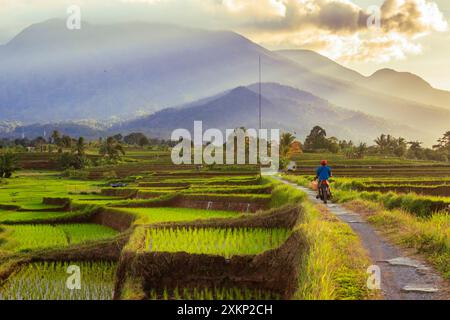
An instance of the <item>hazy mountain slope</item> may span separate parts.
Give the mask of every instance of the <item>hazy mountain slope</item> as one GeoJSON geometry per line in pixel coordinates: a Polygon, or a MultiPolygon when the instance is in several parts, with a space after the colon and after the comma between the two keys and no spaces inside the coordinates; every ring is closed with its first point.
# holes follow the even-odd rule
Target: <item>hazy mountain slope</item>
{"type": "MultiPolygon", "coordinates": [[[[349,138],[359,141],[370,141],[383,132],[387,132],[398,135],[406,135],[411,138],[423,137],[424,134],[405,126],[397,125],[387,121],[333,106],[328,102],[309,93],[290,87],[272,83],[263,83],[262,111],[264,128],[278,128],[289,131],[295,131],[299,137],[304,138],[314,125],[322,125],[327,129],[330,135],[334,135],[340,138],[349,138]]],[[[185,128],[192,132],[194,120],[202,120],[204,129],[217,128],[221,130],[230,129],[243,126],[247,128],[258,128],[258,85],[252,85],[248,87],[239,87],[219,96],[214,100],[184,107],[167,109],[146,117],[113,126],[109,132],[113,133],[117,132],[128,133],[134,131],[141,131],[154,137],[169,138],[172,131],[179,128],[185,128]]]]}
{"type": "Polygon", "coordinates": [[[383,69],[376,72],[373,75],[366,77],[353,70],[349,69],[330,59],[310,50],[281,50],[276,52],[285,57],[294,61],[302,67],[309,68],[320,74],[338,79],[342,81],[348,81],[360,86],[363,86],[370,90],[378,91],[384,94],[420,103],[428,106],[432,106],[450,109],[450,92],[433,88],[430,84],[415,74],[404,72],[399,72],[389,69],[383,69]]]}
{"type": "Polygon", "coordinates": [[[376,72],[365,80],[364,85],[372,89],[383,92],[391,92],[396,96],[415,101],[428,105],[432,105],[445,108],[450,109],[450,92],[433,88],[428,82],[414,74],[406,72],[399,72],[389,69],[383,69],[376,72]]]}
{"type": "Polygon", "coordinates": [[[84,23],[80,31],[67,31],[64,20],[51,20],[28,28],[8,43],[0,47],[0,120],[17,120],[29,123],[37,122],[46,123],[90,118],[95,119],[107,119],[113,116],[126,120],[140,114],[151,113],[169,106],[178,105],[212,95],[230,88],[253,83],[258,79],[258,60],[260,56],[263,64],[263,81],[283,83],[314,94],[344,108],[361,111],[367,114],[401,121],[408,126],[419,127],[437,136],[449,128],[450,111],[434,108],[429,108],[422,104],[389,96],[390,92],[384,94],[315,72],[314,68],[303,66],[276,53],[267,50],[233,32],[199,30],[159,24],[133,23],[97,26],[84,23]]]}
{"type": "Polygon", "coordinates": [[[0,111],[3,119],[23,120],[28,122],[37,121],[55,121],[86,118],[104,119],[112,116],[129,117],[138,111],[155,111],[167,106],[179,104],[198,99],[240,84],[254,82],[258,76],[258,57],[263,56],[269,76],[272,70],[280,71],[284,62],[272,53],[231,32],[213,32],[165,25],[134,23],[105,26],[95,26],[85,23],[80,31],[68,31],[63,20],[51,20],[28,28],[0,49],[0,111]]]}
{"type": "Polygon", "coordinates": [[[49,138],[54,130],[58,130],[62,135],[68,135],[75,138],[82,136],[89,139],[93,139],[97,138],[106,134],[106,132],[102,129],[91,126],[86,124],[82,124],[69,122],[65,122],[61,123],[35,124],[20,126],[16,127],[14,130],[6,132],[0,132],[0,137],[13,138],[24,138],[33,139],[37,137],[42,137],[49,138]]]}
{"type": "Polygon", "coordinates": [[[355,71],[345,67],[337,63],[332,60],[313,51],[309,50],[279,50],[275,52],[295,62],[301,66],[305,68],[311,69],[320,74],[338,79],[342,81],[351,82],[360,81],[364,79],[364,76],[355,71]]]}

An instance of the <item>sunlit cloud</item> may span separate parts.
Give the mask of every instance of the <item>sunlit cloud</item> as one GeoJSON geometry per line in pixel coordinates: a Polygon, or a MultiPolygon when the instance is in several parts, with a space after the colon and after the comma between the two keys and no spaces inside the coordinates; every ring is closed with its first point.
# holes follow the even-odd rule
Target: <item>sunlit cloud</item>
{"type": "Polygon", "coordinates": [[[385,0],[380,8],[380,29],[368,29],[367,20],[373,17],[368,10],[359,6],[350,0],[88,0],[0,0],[0,19],[8,24],[18,23],[12,20],[13,10],[17,17],[42,16],[58,13],[63,16],[65,5],[80,4],[87,19],[94,23],[99,22],[137,20],[173,23],[197,27],[229,29],[237,31],[257,42],[272,48],[306,48],[313,49],[332,58],[340,60],[375,61],[386,61],[406,58],[409,55],[419,54],[422,50],[419,39],[432,33],[447,31],[448,23],[434,0],[385,0]]]}
{"type": "MultiPolygon", "coordinates": [[[[212,16],[218,23],[243,33],[259,43],[274,48],[307,48],[315,50],[332,58],[343,61],[355,60],[384,62],[394,59],[403,59],[410,55],[418,54],[423,50],[417,40],[433,32],[442,32],[447,30],[448,24],[437,4],[430,0],[385,0],[379,10],[380,29],[376,30],[368,28],[368,20],[373,18],[372,13],[349,0],[187,0],[192,6],[196,7],[212,16]]],[[[140,2],[155,6],[170,2],[174,3],[177,0],[120,0],[127,2],[140,2]]]]}

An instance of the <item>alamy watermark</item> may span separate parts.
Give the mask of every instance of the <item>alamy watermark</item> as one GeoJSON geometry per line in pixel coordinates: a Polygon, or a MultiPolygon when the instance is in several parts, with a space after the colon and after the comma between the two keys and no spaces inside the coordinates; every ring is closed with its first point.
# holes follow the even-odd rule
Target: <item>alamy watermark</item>
{"type": "Polygon", "coordinates": [[[369,15],[367,19],[367,27],[369,30],[373,30],[377,31],[381,29],[381,20],[382,14],[381,9],[379,6],[373,5],[367,9],[367,11],[369,15]]]}
{"type": "Polygon", "coordinates": [[[381,269],[380,267],[376,265],[371,265],[367,270],[367,274],[368,272],[369,276],[367,280],[367,288],[370,290],[381,290],[381,269]]]}
{"type": "Polygon", "coordinates": [[[194,131],[192,135],[188,129],[176,129],[171,136],[171,140],[178,143],[172,150],[171,156],[173,164],[180,165],[184,164],[207,165],[246,165],[261,165],[261,174],[268,175],[272,175],[277,173],[280,167],[279,153],[280,135],[280,129],[246,129],[242,128],[234,129],[225,129],[225,136],[222,131],[218,129],[211,128],[203,132],[203,125],[202,121],[194,121],[194,131]]]}
{"type": "Polygon", "coordinates": [[[67,269],[67,274],[70,274],[66,281],[66,285],[67,289],[72,290],[81,290],[81,270],[79,266],[75,265],[70,265],[67,269]]]}
{"type": "Polygon", "coordinates": [[[66,25],[67,29],[72,30],[80,30],[82,21],[81,20],[81,7],[77,5],[72,5],[67,8],[67,11],[68,17],[66,21],[66,25]]]}

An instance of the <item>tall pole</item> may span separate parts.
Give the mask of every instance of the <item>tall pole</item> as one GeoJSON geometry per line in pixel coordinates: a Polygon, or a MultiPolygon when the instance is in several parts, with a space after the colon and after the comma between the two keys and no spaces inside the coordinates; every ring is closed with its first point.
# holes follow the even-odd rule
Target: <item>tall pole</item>
{"type": "MultiPolygon", "coordinates": [[[[261,56],[259,56],[259,127],[260,131],[258,135],[261,134],[262,126],[262,95],[261,90],[262,92],[262,88],[261,81],[262,83],[261,68],[261,56]]],[[[260,166],[259,175],[261,179],[262,177],[262,169],[260,166]]],[[[261,147],[260,144],[261,143],[258,143],[259,147],[261,147]]],[[[259,139],[258,140],[259,142],[259,139]]]]}
{"type": "Polygon", "coordinates": [[[261,56],[259,56],[259,128],[261,131],[262,127],[262,93],[261,95],[262,87],[262,77],[261,73],[262,69],[261,64],[261,56]]]}

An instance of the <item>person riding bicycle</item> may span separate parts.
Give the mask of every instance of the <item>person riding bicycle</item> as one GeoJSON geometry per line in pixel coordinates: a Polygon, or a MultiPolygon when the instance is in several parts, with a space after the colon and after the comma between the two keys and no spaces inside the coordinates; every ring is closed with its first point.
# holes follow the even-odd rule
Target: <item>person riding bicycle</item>
{"type": "MultiPolygon", "coordinates": [[[[327,181],[333,176],[332,173],[331,168],[332,167],[328,166],[328,161],[326,160],[322,160],[321,162],[321,166],[317,168],[316,172],[316,176],[314,180],[317,181],[318,179],[318,185],[320,186],[323,181],[327,181]]],[[[318,188],[318,192],[317,199],[321,198],[320,197],[320,188],[318,188]]]]}

